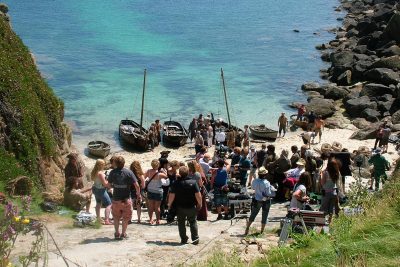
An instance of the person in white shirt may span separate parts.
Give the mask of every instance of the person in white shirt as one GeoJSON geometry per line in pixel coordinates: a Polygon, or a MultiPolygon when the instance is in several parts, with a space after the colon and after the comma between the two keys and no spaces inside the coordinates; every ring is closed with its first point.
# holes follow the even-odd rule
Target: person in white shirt
{"type": "Polygon", "coordinates": [[[311,188],[312,183],[310,174],[307,172],[303,172],[300,176],[299,180],[297,183],[294,187],[290,205],[290,208],[293,208],[304,209],[304,205],[308,200],[309,202],[309,198],[307,195],[307,190],[311,188]]]}
{"type": "Polygon", "coordinates": [[[200,158],[199,163],[201,167],[202,168],[205,175],[208,176],[209,172],[211,168],[210,163],[209,164],[211,157],[212,156],[208,153],[206,153],[203,158],[200,158]]]}
{"type": "Polygon", "coordinates": [[[257,151],[256,153],[255,147],[256,146],[252,145],[250,146],[250,150],[247,156],[247,157],[250,161],[251,162],[251,166],[249,176],[249,180],[248,185],[249,187],[252,183],[252,180],[255,176],[257,168],[256,157],[257,151]]]}
{"type": "Polygon", "coordinates": [[[303,141],[305,145],[307,145],[310,150],[311,147],[311,143],[314,143],[315,133],[316,132],[306,132],[299,135],[301,136],[303,141]]]}
{"type": "Polygon", "coordinates": [[[296,164],[297,164],[297,167],[289,170],[285,172],[286,177],[288,178],[292,178],[299,179],[300,175],[304,172],[305,172],[305,160],[303,159],[299,159],[296,164]]]}
{"type": "Polygon", "coordinates": [[[219,129],[215,136],[215,138],[217,145],[220,144],[224,144],[225,146],[226,136],[225,132],[224,132],[220,129],[219,129]]]}

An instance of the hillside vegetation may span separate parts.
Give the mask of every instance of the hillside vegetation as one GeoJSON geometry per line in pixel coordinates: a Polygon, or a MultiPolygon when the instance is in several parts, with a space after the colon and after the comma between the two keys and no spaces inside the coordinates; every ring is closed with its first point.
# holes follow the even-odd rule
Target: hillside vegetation
{"type": "Polygon", "coordinates": [[[50,158],[55,155],[58,145],[63,144],[63,127],[61,123],[63,119],[63,104],[54,94],[52,90],[42,78],[28,49],[13,31],[4,17],[0,15],[0,174],[0,191],[4,185],[5,181],[12,179],[21,174],[27,174],[37,178],[40,174],[38,163],[43,158],[50,158]]]}
{"type": "Polygon", "coordinates": [[[295,236],[293,245],[281,248],[274,248],[265,252],[265,256],[249,264],[244,263],[237,254],[227,255],[220,253],[214,255],[199,266],[202,266],[324,266],[400,266],[400,260],[400,172],[398,163],[389,183],[385,184],[383,190],[365,199],[363,206],[365,212],[361,215],[351,217],[341,214],[339,218],[334,220],[330,228],[330,234],[321,234],[311,233],[310,236],[300,235],[295,236]]]}

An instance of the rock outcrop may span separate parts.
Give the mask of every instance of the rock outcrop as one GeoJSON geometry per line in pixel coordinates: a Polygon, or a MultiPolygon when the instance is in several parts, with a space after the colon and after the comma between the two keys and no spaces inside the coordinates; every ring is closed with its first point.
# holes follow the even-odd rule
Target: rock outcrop
{"type": "MultiPolygon", "coordinates": [[[[25,174],[32,178],[36,185],[40,187],[40,191],[48,193],[47,195],[59,196],[64,186],[63,169],[66,163],[65,157],[71,147],[71,130],[63,123],[64,111],[63,103],[55,96],[52,90],[42,78],[33,60],[29,51],[9,25],[7,17],[0,15],[0,64],[1,68],[0,75],[0,162],[17,162],[8,166],[0,165],[0,183],[5,183],[9,180],[14,179],[17,174],[25,174]]],[[[0,12],[4,15],[9,11],[6,5],[0,3],[0,12]]]]}

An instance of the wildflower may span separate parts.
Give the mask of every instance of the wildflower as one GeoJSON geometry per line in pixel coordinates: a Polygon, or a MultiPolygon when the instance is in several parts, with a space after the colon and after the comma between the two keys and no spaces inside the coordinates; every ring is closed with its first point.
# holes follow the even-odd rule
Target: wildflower
{"type": "Polygon", "coordinates": [[[14,217],[14,221],[17,222],[19,222],[21,218],[20,216],[16,216],[18,217],[14,217]]]}
{"type": "Polygon", "coordinates": [[[24,224],[29,224],[30,220],[26,218],[21,222],[24,224]]]}

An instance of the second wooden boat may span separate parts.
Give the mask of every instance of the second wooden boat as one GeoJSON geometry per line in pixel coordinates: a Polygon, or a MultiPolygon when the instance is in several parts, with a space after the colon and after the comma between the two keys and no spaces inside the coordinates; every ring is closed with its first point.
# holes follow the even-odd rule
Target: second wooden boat
{"type": "Polygon", "coordinates": [[[188,137],[188,132],[179,122],[173,121],[165,121],[164,123],[163,136],[163,142],[170,145],[175,146],[182,146],[186,144],[188,137]]]}
{"type": "Polygon", "coordinates": [[[110,146],[109,144],[102,141],[92,141],[88,143],[88,152],[92,155],[97,157],[104,158],[108,156],[110,152],[110,146]]]}
{"type": "Polygon", "coordinates": [[[259,125],[251,125],[249,126],[250,132],[253,136],[264,139],[276,139],[278,134],[278,131],[268,128],[263,124],[259,125]]]}

